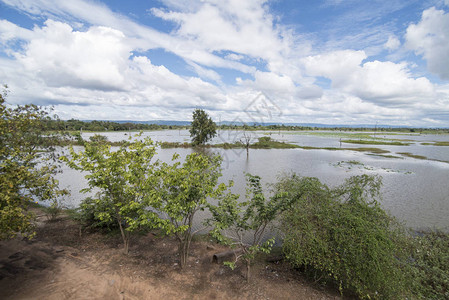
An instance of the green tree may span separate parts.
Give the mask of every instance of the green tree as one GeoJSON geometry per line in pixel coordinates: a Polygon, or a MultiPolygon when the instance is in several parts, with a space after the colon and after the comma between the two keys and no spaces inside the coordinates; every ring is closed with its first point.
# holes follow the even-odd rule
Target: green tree
{"type": "Polygon", "coordinates": [[[407,255],[402,246],[405,236],[400,226],[379,205],[381,178],[367,175],[350,177],[342,186],[331,189],[317,179],[293,175],[283,178],[277,185],[278,191],[285,192],[287,196],[292,198],[293,204],[291,209],[285,211],[282,220],[281,228],[284,235],[283,249],[287,258],[294,266],[303,268],[315,277],[333,281],[340,286],[340,290],[350,290],[356,293],[360,298],[378,299],[401,298],[406,290],[407,280],[405,275],[407,269],[406,265],[407,255]]]}
{"type": "Polygon", "coordinates": [[[88,187],[80,191],[87,192],[99,191],[95,200],[94,211],[95,216],[100,222],[108,223],[114,220],[119,227],[124,245],[124,253],[127,254],[129,250],[130,233],[142,228],[154,228],[163,226],[166,220],[162,220],[156,212],[148,209],[148,207],[153,207],[158,200],[155,190],[159,178],[157,165],[157,161],[153,163],[152,159],[156,153],[155,146],[149,137],[145,139],[124,144],[114,151],[107,144],[94,142],[86,142],[84,151],[78,153],[70,148],[71,160],[66,157],[61,158],[75,169],[88,172],[86,176],[88,187]]]}
{"type": "Polygon", "coordinates": [[[192,136],[192,145],[197,146],[195,145],[200,145],[204,144],[209,140],[215,136],[216,136],[216,125],[204,110],[200,109],[195,109],[193,112],[193,120],[191,124],[190,133],[191,138],[192,136]]]}
{"type": "Polygon", "coordinates": [[[233,247],[237,247],[240,251],[233,262],[224,262],[233,269],[236,263],[241,259],[245,261],[247,270],[246,275],[247,281],[250,281],[250,266],[257,253],[263,252],[269,254],[274,243],[274,237],[264,241],[264,237],[268,226],[271,223],[278,217],[280,213],[288,207],[288,198],[284,197],[282,193],[275,195],[269,199],[265,199],[259,176],[254,176],[247,173],[247,201],[238,202],[239,196],[229,192],[221,197],[217,205],[208,205],[213,217],[207,220],[207,224],[213,226],[212,234],[216,239],[222,243],[233,247]]]}
{"type": "MultiPolygon", "coordinates": [[[[163,224],[162,229],[168,233],[174,233],[179,243],[180,264],[182,269],[186,265],[192,238],[195,234],[205,228],[194,229],[192,225],[197,211],[205,209],[209,197],[216,198],[227,188],[224,183],[217,185],[218,180],[221,175],[221,156],[215,156],[211,157],[198,153],[192,153],[186,157],[185,162],[181,165],[179,161],[171,165],[164,163],[161,169],[161,175],[159,189],[160,200],[160,205],[153,207],[165,215],[170,224],[163,224]]],[[[174,155],[173,160],[178,159],[178,155],[174,155]]]]}
{"type": "Polygon", "coordinates": [[[7,107],[5,101],[7,86],[0,96],[0,239],[12,238],[19,234],[32,238],[34,234],[33,226],[34,214],[28,210],[29,204],[36,201],[54,200],[59,197],[65,195],[67,191],[59,189],[58,183],[54,176],[59,169],[53,160],[54,156],[53,148],[49,146],[55,144],[51,135],[44,136],[44,122],[50,118],[47,112],[34,105],[19,106],[12,108],[7,107]]]}

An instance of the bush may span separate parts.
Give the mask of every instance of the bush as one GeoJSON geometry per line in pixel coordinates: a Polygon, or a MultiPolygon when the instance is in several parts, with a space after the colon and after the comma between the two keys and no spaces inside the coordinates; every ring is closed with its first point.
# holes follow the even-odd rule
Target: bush
{"type": "Polygon", "coordinates": [[[420,298],[425,299],[449,299],[449,235],[441,232],[431,232],[422,234],[414,238],[414,250],[412,254],[412,275],[414,279],[413,290],[414,294],[420,298]]]}
{"type": "Polygon", "coordinates": [[[90,197],[86,197],[81,203],[78,209],[78,213],[76,219],[78,219],[84,226],[93,228],[110,230],[114,230],[118,229],[118,225],[116,221],[112,219],[104,218],[99,217],[106,212],[112,214],[114,210],[114,206],[110,204],[110,202],[99,199],[94,199],[90,197]]]}
{"type": "Polygon", "coordinates": [[[284,237],[283,250],[287,258],[294,266],[304,268],[317,279],[322,278],[335,282],[339,286],[341,294],[345,290],[350,290],[362,298],[377,298],[382,299],[399,297],[404,294],[406,283],[406,251],[401,243],[405,236],[393,218],[388,215],[378,204],[381,179],[377,177],[364,175],[351,177],[340,187],[331,189],[315,178],[300,177],[293,175],[283,178],[277,185],[277,190],[288,194],[294,201],[291,209],[285,212],[282,217],[281,226],[284,237]]]}

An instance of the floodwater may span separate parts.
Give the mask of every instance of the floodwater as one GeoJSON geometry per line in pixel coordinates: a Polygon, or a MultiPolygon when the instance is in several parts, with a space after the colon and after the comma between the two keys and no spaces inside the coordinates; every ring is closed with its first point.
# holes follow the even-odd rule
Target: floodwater
{"type": "MultiPolygon", "coordinates": [[[[303,146],[346,148],[373,147],[391,151],[387,154],[398,158],[389,158],[356,151],[344,150],[340,151],[291,149],[250,149],[248,157],[244,149],[207,149],[206,151],[222,154],[223,182],[234,180],[233,192],[245,196],[245,173],[261,176],[264,184],[274,183],[279,175],[293,172],[305,176],[312,176],[331,186],[339,185],[347,178],[354,175],[369,174],[377,174],[383,177],[382,198],[382,206],[406,225],[414,229],[437,229],[449,231],[449,162],[449,146],[440,146],[422,145],[421,142],[449,141],[449,135],[388,135],[378,134],[377,137],[411,140],[411,144],[407,146],[340,144],[341,136],[334,134],[325,135],[308,132],[256,131],[247,133],[252,135],[252,143],[262,136],[271,136],[273,140],[283,141],[303,146]],[[406,152],[427,157],[428,160],[418,159],[402,156],[401,152],[406,152]]],[[[81,173],[63,165],[63,172],[57,176],[62,187],[71,190],[72,195],[63,201],[67,207],[76,207],[87,195],[78,192],[88,184],[81,173]]],[[[190,142],[188,130],[163,130],[144,132],[143,136],[150,136],[154,141],[181,142],[190,142]]],[[[158,149],[157,159],[169,162],[173,154],[178,153],[183,158],[194,150],[191,149],[178,148],[174,149],[158,149]]],[[[219,133],[210,143],[234,142],[242,138],[242,132],[227,130],[219,133]]],[[[128,138],[131,133],[119,132],[107,132],[99,134],[107,136],[110,141],[120,141],[128,138]]],[[[83,133],[83,138],[88,139],[94,133],[83,133]]],[[[202,212],[197,218],[204,218],[207,214],[202,212]]]]}

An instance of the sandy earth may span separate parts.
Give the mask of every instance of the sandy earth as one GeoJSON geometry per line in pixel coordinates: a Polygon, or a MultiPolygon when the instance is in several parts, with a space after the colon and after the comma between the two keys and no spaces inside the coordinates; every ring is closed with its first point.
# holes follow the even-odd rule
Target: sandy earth
{"type": "Polygon", "coordinates": [[[269,263],[262,259],[253,266],[251,283],[246,283],[243,274],[243,266],[233,271],[227,267],[212,262],[212,255],[227,249],[206,240],[193,242],[189,265],[182,271],[178,265],[175,239],[158,237],[152,233],[135,237],[131,245],[130,255],[121,254],[120,236],[81,231],[81,227],[67,217],[61,217],[56,221],[48,222],[42,214],[39,219],[36,237],[31,241],[19,239],[0,242],[0,299],[164,299],[340,299],[338,294],[323,290],[306,282],[299,274],[282,263],[269,263]]]}

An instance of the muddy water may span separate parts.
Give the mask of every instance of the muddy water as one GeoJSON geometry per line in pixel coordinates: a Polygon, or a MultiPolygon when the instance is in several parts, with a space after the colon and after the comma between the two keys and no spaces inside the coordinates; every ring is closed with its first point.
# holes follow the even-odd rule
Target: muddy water
{"type": "MultiPolygon", "coordinates": [[[[248,157],[245,151],[216,149],[210,150],[223,156],[223,181],[234,180],[235,184],[233,191],[245,196],[245,172],[261,176],[265,184],[276,181],[277,176],[286,172],[295,172],[304,176],[313,176],[332,186],[343,183],[344,179],[353,175],[370,174],[378,174],[383,177],[382,206],[408,226],[416,229],[423,228],[436,228],[449,231],[449,163],[427,160],[421,160],[402,156],[397,152],[407,152],[418,155],[422,155],[434,160],[449,160],[449,147],[421,145],[422,141],[449,141],[449,135],[409,135],[400,137],[394,136],[386,136],[393,138],[401,138],[414,140],[410,146],[377,146],[344,144],[344,148],[364,146],[382,148],[401,158],[387,158],[354,151],[305,150],[301,149],[250,149],[248,157]],[[352,161],[360,162],[356,164],[347,163],[352,161]]],[[[295,133],[272,132],[271,137],[276,140],[280,140],[304,146],[325,147],[340,147],[340,136],[314,136],[295,133]]],[[[62,187],[68,187],[72,192],[71,197],[65,199],[65,204],[72,207],[77,206],[87,195],[78,193],[80,189],[86,186],[86,182],[81,173],[65,167],[59,177],[62,187]]],[[[185,142],[190,140],[188,130],[167,130],[143,133],[156,141],[185,142]]],[[[175,152],[184,157],[192,152],[192,149],[159,149],[158,158],[164,161],[169,161],[175,152]]],[[[222,131],[219,137],[214,138],[213,143],[232,142],[240,138],[238,132],[230,131],[222,131]]],[[[119,141],[127,138],[129,133],[102,133],[111,141],[119,141]]],[[[267,135],[267,132],[253,132],[253,140],[261,136],[267,135]]],[[[82,135],[86,140],[93,133],[87,133],[82,135]]],[[[198,215],[200,219],[207,215],[198,215]]]]}

